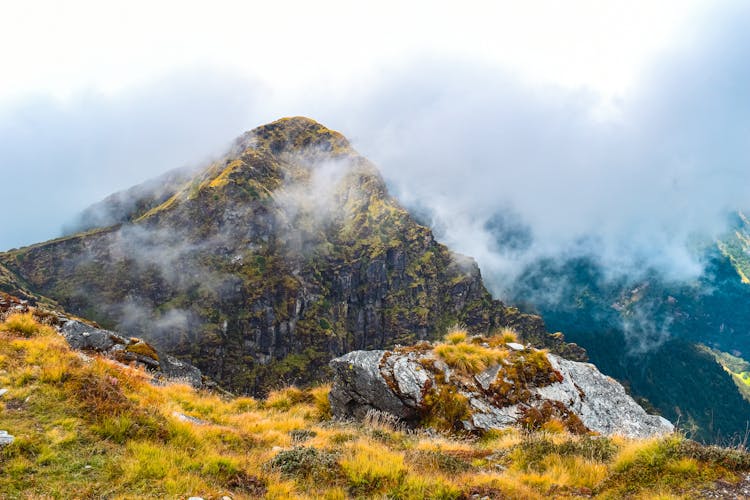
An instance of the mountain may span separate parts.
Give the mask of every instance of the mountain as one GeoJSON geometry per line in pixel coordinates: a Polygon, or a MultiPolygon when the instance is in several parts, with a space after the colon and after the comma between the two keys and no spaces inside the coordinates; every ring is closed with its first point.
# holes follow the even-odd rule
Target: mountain
{"type": "Polygon", "coordinates": [[[742,396],[748,392],[737,384],[744,385],[742,357],[750,358],[750,286],[746,283],[747,261],[747,222],[741,214],[736,223],[736,231],[720,241],[699,251],[705,268],[700,276],[689,282],[668,280],[655,269],[636,279],[625,277],[615,279],[593,258],[583,257],[565,260],[540,260],[529,266],[515,287],[512,300],[526,304],[522,309],[542,314],[552,328],[564,331],[567,337],[583,346],[594,363],[604,372],[627,384],[634,395],[647,399],[663,415],[700,439],[717,442],[743,442],[750,420],[750,403],[742,396]],[[545,292],[553,282],[557,291],[553,300],[545,292]]]}
{"type": "Polygon", "coordinates": [[[477,264],[470,258],[452,253],[390,196],[375,166],[355,151],[344,136],[304,117],[280,119],[240,136],[224,156],[190,175],[183,170],[113,197],[88,210],[82,221],[86,231],[0,255],[0,261],[12,282],[31,294],[54,301],[69,311],[126,334],[144,338],[161,349],[191,363],[220,384],[237,392],[257,394],[285,383],[305,383],[329,376],[328,360],[353,350],[383,348],[438,337],[457,322],[477,333],[487,333],[504,326],[515,328],[523,340],[572,358],[583,359],[584,351],[547,332],[539,316],[524,314],[493,299],[484,286],[477,264]],[[89,227],[100,221],[115,224],[104,227],[89,227]]]}

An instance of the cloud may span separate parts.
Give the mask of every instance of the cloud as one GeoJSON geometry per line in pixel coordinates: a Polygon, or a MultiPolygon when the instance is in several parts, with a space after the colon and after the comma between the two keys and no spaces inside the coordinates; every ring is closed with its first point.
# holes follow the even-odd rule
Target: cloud
{"type": "Polygon", "coordinates": [[[345,107],[337,110],[334,102],[320,116],[340,126],[362,152],[377,162],[400,200],[428,215],[440,238],[456,251],[475,256],[499,295],[532,257],[595,254],[610,272],[637,274],[653,266],[674,280],[697,276],[703,266],[693,250],[697,238],[715,237],[727,229],[728,212],[747,206],[750,175],[750,36],[743,27],[750,18],[750,9],[737,6],[710,17],[707,27],[686,49],[665,54],[643,72],[638,87],[616,102],[604,102],[593,92],[529,84],[506,72],[458,60],[421,61],[397,67],[365,91],[350,95],[345,107]],[[497,220],[505,218],[518,240],[510,246],[497,243],[497,220]]]}
{"type": "Polygon", "coordinates": [[[114,191],[181,165],[200,163],[244,130],[279,116],[305,114],[339,130],[380,167],[397,197],[433,225],[440,239],[456,251],[476,257],[495,292],[501,295],[527,262],[542,256],[560,257],[594,253],[614,273],[635,273],[654,266],[673,278],[693,277],[703,269],[690,247],[697,236],[712,237],[725,230],[727,212],[747,205],[745,192],[750,183],[750,117],[745,110],[750,108],[750,37],[743,28],[750,14],[744,5],[727,3],[701,18],[689,43],[653,61],[641,74],[637,87],[617,101],[605,101],[592,90],[528,83],[507,70],[470,60],[437,55],[395,61],[374,79],[369,71],[364,81],[337,82],[336,90],[299,84],[290,89],[266,89],[235,75],[199,70],[185,71],[118,96],[87,94],[64,104],[39,97],[0,112],[0,156],[8,167],[2,169],[5,185],[12,186],[4,202],[20,215],[3,224],[0,247],[45,240],[80,209],[114,191]]]}
{"type": "Polygon", "coordinates": [[[84,208],[112,193],[174,168],[204,162],[210,155],[222,152],[237,135],[256,119],[253,115],[266,91],[255,83],[224,72],[203,68],[194,68],[169,74],[163,78],[116,95],[106,95],[94,92],[81,92],[66,102],[42,96],[32,96],[0,108],[0,175],[3,187],[3,205],[14,215],[4,219],[0,233],[0,249],[34,243],[59,235],[62,227],[84,208]]]}

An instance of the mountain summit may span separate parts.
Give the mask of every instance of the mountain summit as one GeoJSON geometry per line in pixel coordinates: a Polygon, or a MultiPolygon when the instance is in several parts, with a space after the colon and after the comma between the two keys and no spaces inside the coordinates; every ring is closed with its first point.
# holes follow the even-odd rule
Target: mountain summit
{"type": "Polygon", "coordinates": [[[457,322],[482,335],[505,325],[516,329],[523,340],[579,360],[586,356],[581,349],[547,333],[540,317],[521,313],[491,298],[473,259],[452,253],[392,198],[376,167],[353,149],[345,137],[306,117],[284,118],[241,135],[223,157],[198,170],[173,172],[162,178],[113,196],[86,211],[87,231],[0,255],[6,286],[13,282],[30,292],[56,301],[66,309],[124,333],[141,337],[189,362],[220,383],[236,391],[258,393],[281,383],[306,382],[326,377],[328,360],[355,349],[379,349],[438,337],[457,322]]]}

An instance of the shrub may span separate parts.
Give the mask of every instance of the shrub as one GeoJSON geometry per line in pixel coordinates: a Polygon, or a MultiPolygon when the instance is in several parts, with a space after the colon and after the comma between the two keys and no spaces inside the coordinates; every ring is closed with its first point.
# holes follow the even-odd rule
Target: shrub
{"type": "Polygon", "coordinates": [[[451,454],[436,450],[416,450],[407,454],[407,457],[411,463],[423,469],[429,470],[438,470],[445,473],[454,474],[468,471],[471,467],[469,463],[451,454]]]}
{"type": "Polygon", "coordinates": [[[556,401],[552,401],[546,400],[539,407],[531,406],[526,407],[521,410],[521,416],[518,421],[525,429],[532,431],[537,431],[546,427],[554,429],[560,427],[565,429],[574,434],[587,434],[589,431],[577,415],[563,403],[556,401]]]}
{"type": "Polygon", "coordinates": [[[439,430],[448,431],[456,431],[462,429],[462,421],[468,419],[471,414],[468,401],[466,397],[459,393],[456,387],[446,384],[438,387],[438,389],[426,395],[424,399],[422,411],[423,416],[422,421],[423,425],[431,426],[439,430]]]}
{"type": "Polygon", "coordinates": [[[709,446],[701,445],[697,442],[686,439],[680,443],[679,452],[680,456],[692,458],[705,462],[716,465],[735,471],[750,471],[750,453],[745,451],[736,449],[724,448],[717,446],[709,446]]]}
{"type": "Polygon", "coordinates": [[[466,330],[462,329],[454,329],[447,334],[444,338],[447,343],[455,345],[466,341],[468,336],[466,330]]]}
{"type": "Polygon", "coordinates": [[[6,331],[18,334],[28,338],[43,332],[46,327],[38,323],[31,312],[25,313],[14,313],[8,316],[3,323],[0,324],[0,331],[6,331]]]}
{"type": "Polygon", "coordinates": [[[490,349],[477,345],[462,342],[454,344],[439,344],[434,348],[434,352],[447,364],[458,371],[468,374],[475,374],[481,372],[489,366],[497,364],[506,358],[506,352],[498,349],[490,349]]]}
{"type": "Polygon", "coordinates": [[[317,432],[307,429],[295,429],[291,431],[290,430],[289,434],[293,442],[298,443],[304,442],[316,436],[317,436],[317,432]]]}
{"type": "Polygon", "coordinates": [[[275,457],[266,464],[267,468],[278,471],[287,478],[310,479],[316,482],[332,482],[341,476],[341,467],[338,462],[338,454],[309,447],[295,447],[292,449],[279,452],[275,457]]]}
{"type": "Polygon", "coordinates": [[[406,475],[407,471],[401,454],[391,452],[377,445],[361,444],[354,449],[354,455],[342,461],[341,466],[347,478],[351,493],[355,496],[367,496],[396,487],[406,475]]]}
{"type": "Polygon", "coordinates": [[[315,401],[313,395],[294,386],[291,386],[286,388],[271,392],[268,396],[265,402],[266,407],[284,411],[288,410],[293,406],[303,403],[311,403],[315,401]]]}

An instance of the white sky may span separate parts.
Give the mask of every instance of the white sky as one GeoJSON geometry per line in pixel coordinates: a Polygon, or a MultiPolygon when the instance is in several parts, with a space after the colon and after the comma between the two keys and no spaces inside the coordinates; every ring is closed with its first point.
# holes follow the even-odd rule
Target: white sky
{"type": "Polygon", "coordinates": [[[64,98],[79,92],[92,90],[112,95],[128,87],[148,82],[176,69],[198,65],[211,65],[262,81],[275,90],[301,92],[307,86],[346,86],[396,61],[419,55],[476,59],[503,67],[530,81],[588,87],[607,96],[622,94],[637,80],[638,71],[655,53],[690,40],[685,26],[699,18],[702,7],[713,3],[694,0],[627,1],[613,0],[535,0],[490,2],[384,1],[210,1],[22,1],[0,0],[0,46],[3,54],[0,70],[0,105],[32,93],[64,98]]]}
{"type": "MultiPolygon", "coordinates": [[[[478,203],[475,184],[461,188],[476,206],[494,210],[497,200],[513,201],[531,179],[548,178],[549,201],[560,195],[559,178],[591,189],[592,197],[575,192],[581,226],[601,226],[596,217],[626,216],[624,235],[643,212],[669,227],[672,212],[658,220],[647,202],[636,215],[624,209],[608,210],[612,199],[643,198],[639,181],[617,198],[608,189],[638,175],[631,164],[613,165],[612,150],[646,171],[661,152],[651,139],[675,135],[673,156],[706,160],[700,171],[713,168],[720,150],[736,172],[745,172],[746,137],[742,135],[748,75],[744,0],[670,0],[356,1],[168,1],[0,0],[0,179],[17,188],[6,196],[6,205],[24,207],[24,218],[16,218],[0,226],[0,250],[54,237],[82,209],[109,194],[141,182],[171,168],[199,163],[222,151],[234,136],[284,115],[305,114],[345,133],[359,150],[378,163],[399,197],[428,178],[454,186],[468,164],[479,166],[474,176],[487,180],[486,204],[478,203]],[[606,172],[593,187],[589,170],[606,172]],[[608,126],[619,127],[606,142],[601,135],[608,126]],[[35,192],[44,203],[28,203],[27,192],[35,192]],[[458,127],[443,141],[446,124],[458,127]],[[526,174],[536,160],[538,174],[526,174]],[[706,152],[682,151],[696,145],[706,152]],[[517,184],[506,182],[517,171],[517,184]]],[[[712,174],[691,176],[697,186],[715,186],[711,200],[737,202],[731,193],[747,185],[745,177],[724,180],[712,174]]],[[[545,206],[535,212],[515,203],[523,217],[569,233],[568,219],[550,217],[545,206]]],[[[684,180],[684,169],[660,169],[684,180]]],[[[455,245],[459,251],[479,256],[482,251],[455,245]]],[[[415,199],[431,199],[434,192],[426,190],[415,199]]]]}

